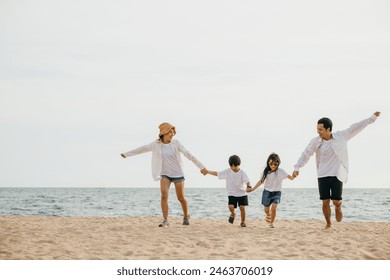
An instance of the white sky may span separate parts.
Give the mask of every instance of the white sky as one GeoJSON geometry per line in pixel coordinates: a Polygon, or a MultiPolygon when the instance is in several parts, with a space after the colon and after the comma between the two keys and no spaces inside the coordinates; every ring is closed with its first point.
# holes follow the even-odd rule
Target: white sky
{"type": "MultiPolygon", "coordinates": [[[[104,1],[0,0],[0,187],[157,187],[160,183],[152,181],[150,163],[151,153],[123,160],[118,154],[151,142],[157,137],[159,123],[169,121],[177,127],[177,139],[212,171],[228,168],[227,160],[230,155],[237,154],[242,158],[242,167],[255,184],[270,152],[280,153],[283,168],[289,172],[310,139],[316,136],[316,121],[325,115],[333,120],[335,132],[367,117],[378,109],[383,115],[349,143],[350,175],[347,187],[390,187],[389,171],[390,53],[390,1],[200,1],[104,1]]],[[[191,162],[184,158],[187,187],[223,187],[225,183],[212,176],[203,176],[191,162]]],[[[295,181],[283,183],[285,187],[317,187],[314,156],[295,181]]]]}

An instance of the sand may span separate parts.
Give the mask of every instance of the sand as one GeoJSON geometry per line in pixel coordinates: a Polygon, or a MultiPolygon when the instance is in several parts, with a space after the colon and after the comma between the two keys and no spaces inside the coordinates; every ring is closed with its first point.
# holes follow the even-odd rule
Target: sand
{"type": "Polygon", "coordinates": [[[246,260],[390,260],[390,222],[348,222],[334,223],[332,230],[324,230],[325,221],[313,220],[277,220],[273,229],[269,228],[264,220],[248,220],[246,228],[241,228],[237,221],[232,225],[225,220],[205,219],[190,219],[190,226],[183,226],[181,218],[171,218],[169,227],[159,229],[160,217],[15,217],[2,216],[0,220],[0,260],[7,260],[128,260],[227,260],[231,259],[246,260]]]}

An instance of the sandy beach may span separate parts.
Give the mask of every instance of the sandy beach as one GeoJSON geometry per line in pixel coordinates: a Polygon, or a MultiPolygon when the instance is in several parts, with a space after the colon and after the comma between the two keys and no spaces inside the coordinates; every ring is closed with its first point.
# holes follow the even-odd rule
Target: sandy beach
{"type": "Polygon", "coordinates": [[[288,220],[278,220],[273,229],[269,228],[264,220],[248,220],[246,228],[241,228],[238,222],[232,225],[225,220],[203,219],[190,219],[191,226],[182,226],[180,218],[172,218],[169,227],[163,228],[156,227],[162,219],[158,217],[19,217],[2,216],[0,220],[0,260],[50,260],[54,259],[67,260],[147,260],[151,259],[180,260],[218,260],[225,259],[254,260],[258,259],[271,260],[390,260],[390,223],[380,222],[348,222],[334,223],[332,230],[324,230],[324,222],[317,220],[294,221],[288,220]]]}

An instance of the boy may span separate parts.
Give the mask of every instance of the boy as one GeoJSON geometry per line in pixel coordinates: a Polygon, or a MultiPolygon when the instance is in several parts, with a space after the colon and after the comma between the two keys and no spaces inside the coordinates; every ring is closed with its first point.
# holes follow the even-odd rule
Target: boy
{"type": "Polygon", "coordinates": [[[236,155],[232,155],[229,159],[230,168],[224,170],[219,172],[213,171],[208,171],[208,175],[209,174],[216,176],[220,179],[226,179],[226,184],[228,199],[228,207],[231,213],[228,220],[233,225],[235,217],[235,209],[238,205],[240,209],[241,217],[241,227],[246,227],[245,219],[246,217],[245,208],[248,204],[248,198],[246,192],[246,188],[251,188],[248,176],[244,171],[240,169],[241,159],[236,155]]]}

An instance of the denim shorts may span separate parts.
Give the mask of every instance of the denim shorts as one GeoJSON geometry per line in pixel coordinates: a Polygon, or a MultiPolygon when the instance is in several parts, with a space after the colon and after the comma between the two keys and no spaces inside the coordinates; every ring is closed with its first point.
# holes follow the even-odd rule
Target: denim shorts
{"type": "Polygon", "coordinates": [[[175,183],[179,183],[185,181],[185,178],[183,176],[179,177],[170,177],[166,175],[161,175],[161,178],[163,178],[167,179],[171,182],[175,183]]]}
{"type": "Polygon", "coordinates": [[[279,204],[281,199],[281,191],[279,191],[271,192],[267,190],[263,190],[262,199],[262,205],[266,206],[264,207],[269,207],[272,203],[279,204]]]}

